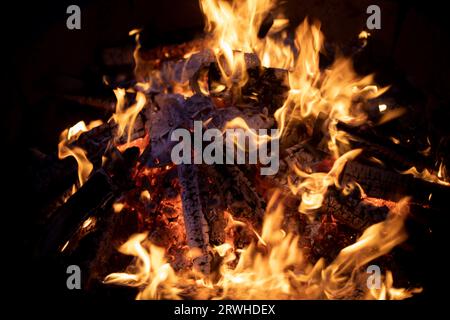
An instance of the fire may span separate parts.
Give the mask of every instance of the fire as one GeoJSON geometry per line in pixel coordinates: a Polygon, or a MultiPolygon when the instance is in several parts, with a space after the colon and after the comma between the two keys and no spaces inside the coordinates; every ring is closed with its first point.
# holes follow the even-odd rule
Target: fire
{"type": "Polygon", "coordinates": [[[362,30],[358,36],[359,39],[366,39],[370,36],[372,35],[368,32],[364,30],[363,31],[362,30]]]}
{"type": "Polygon", "coordinates": [[[122,203],[114,203],[113,205],[113,209],[115,213],[120,213],[123,209],[125,205],[122,203]]]}
{"type": "Polygon", "coordinates": [[[145,289],[137,296],[137,299],[144,298],[161,298],[172,299],[177,298],[176,293],[179,291],[175,288],[176,280],[174,272],[170,265],[164,260],[164,249],[158,247],[146,241],[147,233],[133,235],[125,244],[120,247],[119,251],[125,254],[137,257],[137,263],[136,267],[139,272],[135,274],[123,273],[114,273],[107,276],[105,280],[106,283],[118,283],[138,287],[145,285],[145,289]],[[163,290],[162,286],[168,286],[168,290],[163,290]]]}
{"type": "MultiPolygon", "coordinates": [[[[355,74],[350,59],[340,56],[330,67],[322,72],[319,67],[319,54],[323,47],[324,37],[317,22],[310,24],[306,19],[297,29],[295,34],[294,49],[286,44],[286,32],[281,32],[289,22],[282,17],[275,19],[268,35],[261,39],[258,35],[260,26],[275,7],[275,1],[269,0],[258,1],[254,0],[229,2],[214,0],[200,0],[206,23],[206,31],[210,33],[211,39],[209,45],[213,48],[223,78],[228,88],[241,87],[247,82],[246,65],[243,53],[255,53],[264,67],[276,67],[288,70],[289,92],[285,104],[276,111],[275,116],[281,136],[286,132],[290,124],[297,120],[315,119],[321,114],[327,115],[327,120],[324,125],[329,134],[328,148],[333,152],[337,159],[341,154],[339,144],[347,144],[345,137],[336,130],[336,122],[341,121],[355,126],[363,124],[368,117],[362,109],[362,104],[355,101],[365,101],[378,97],[389,88],[379,88],[373,84],[373,75],[362,77],[355,74]],[[271,35],[281,33],[276,37],[271,35]]],[[[367,37],[369,33],[361,33],[367,37]]]]}
{"type": "MultiPolygon", "coordinates": [[[[385,221],[371,226],[367,228],[355,244],[343,249],[335,260],[329,267],[325,269],[325,278],[329,279],[332,288],[340,287],[338,292],[354,287],[352,278],[356,276],[355,272],[361,267],[365,265],[374,259],[387,253],[394,247],[405,240],[407,236],[404,229],[404,222],[408,212],[408,199],[406,198],[399,202],[385,221]]],[[[381,298],[376,294],[382,291],[370,291],[370,296],[366,296],[367,299],[372,298],[381,298]]],[[[387,281],[385,289],[391,290],[392,282],[387,281]]],[[[332,297],[335,292],[331,291],[327,293],[328,298],[332,297]]],[[[407,290],[402,297],[403,298],[410,296],[407,290]]],[[[385,295],[384,298],[394,298],[390,296],[385,295]]],[[[400,298],[396,294],[395,298],[400,298]]]]}
{"type": "MultiPolygon", "coordinates": [[[[70,145],[72,142],[76,141],[81,133],[88,131],[102,124],[102,121],[98,120],[93,121],[87,125],[82,120],[73,126],[63,131],[60,136],[60,141],[58,145],[58,157],[61,159],[72,156],[77,161],[78,169],[78,184],[80,188],[87,180],[89,176],[93,169],[93,165],[87,158],[85,150],[79,147],[70,145]]],[[[73,192],[76,192],[76,187],[74,185],[73,192]]]]}
{"type": "MultiPolygon", "coordinates": [[[[181,299],[185,297],[203,299],[405,299],[421,289],[395,289],[392,272],[385,270],[378,288],[368,287],[366,268],[370,262],[386,254],[407,238],[404,223],[408,213],[409,199],[400,200],[389,214],[386,220],[368,227],[353,244],[345,247],[328,264],[323,258],[314,263],[310,262],[307,250],[301,246],[301,236],[286,229],[285,223],[284,190],[276,190],[270,195],[261,228],[252,225],[244,219],[238,221],[225,209],[225,240],[208,251],[218,263],[210,274],[202,273],[194,267],[176,271],[171,264],[171,252],[152,243],[149,231],[132,235],[119,249],[121,253],[134,257],[133,263],[125,271],[106,275],[104,283],[129,286],[138,289],[137,299],[181,299]],[[252,238],[250,244],[235,246],[233,232],[238,228],[249,230],[252,238]]],[[[218,0],[200,0],[201,8],[205,16],[207,36],[204,45],[211,47],[211,57],[215,57],[223,82],[211,89],[211,93],[232,92],[232,104],[239,101],[241,90],[250,79],[247,72],[249,55],[256,57],[262,67],[281,68],[287,75],[288,93],[274,114],[278,131],[276,136],[260,135],[250,130],[254,145],[258,147],[272,139],[283,140],[289,133],[290,128],[301,123],[310,131],[318,118],[324,119],[321,129],[325,136],[318,149],[330,155],[328,171],[314,172],[312,168],[299,166],[289,167],[289,173],[295,175],[295,181],[288,176],[290,195],[301,200],[296,218],[306,214],[312,222],[322,205],[330,187],[341,189],[339,177],[346,163],[360,156],[361,149],[351,149],[345,134],[337,130],[337,123],[341,122],[354,126],[363,125],[368,118],[363,108],[364,102],[382,95],[389,88],[380,88],[376,86],[372,75],[362,76],[356,74],[350,59],[340,56],[326,69],[320,68],[320,53],[323,49],[324,39],[319,23],[306,20],[296,28],[293,45],[288,45],[287,21],[283,16],[272,16],[276,5],[275,0],[236,0],[231,2],[218,0]],[[266,25],[267,32],[264,36],[260,35],[261,25],[266,25]]],[[[118,88],[114,91],[117,100],[116,109],[109,121],[115,128],[114,143],[120,152],[137,145],[142,154],[150,142],[149,132],[137,139],[133,138],[133,130],[140,114],[148,105],[145,92],[150,92],[154,81],[161,81],[161,73],[173,71],[170,66],[162,66],[168,70],[156,70],[151,63],[140,58],[139,29],[129,33],[137,39],[135,53],[137,84],[131,89],[118,88]]],[[[79,186],[84,184],[93,170],[86,151],[72,144],[83,133],[102,123],[97,121],[87,125],[82,121],[62,132],[58,152],[61,159],[71,156],[77,160],[79,186]]],[[[173,166],[164,164],[164,168],[143,168],[139,173],[149,178],[133,199],[143,204],[166,204],[174,200],[160,197],[160,190],[153,187],[163,172],[171,170],[173,166]]],[[[418,172],[414,167],[406,172],[433,182],[450,185],[442,179],[447,173],[442,164],[436,176],[427,171],[418,172]]],[[[187,89],[187,83],[171,83],[170,93],[178,93],[186,97],[191,96],[195,90],[187,89]]],[[[122,196],[111,208],[119,216],[133,207],[122,196]]],[[[252,129],[243,118],[237,117],[226,123],[223,129],[232,128],[252,129]]],[[[379,112],[384,114],[380,123],[398,115],[400,111],[388,111],[387,104],[378,104],[379,112]]],[[[184,255],[185,260],[192,262],[195,255],[204,253],[191,248],[184,255]]],[[[200,48],[194,48],[184,54],[184,59],[193,59],[200,48]]],[[[84,221],[82,228],[91,228],[97,221],[91,217],[84,221]]],[[[206,80],[199,89],[203,94],[209,95],[206,80]]],[[[366,42],[371,33],[364,31],[358,37],[366,42]]],[[[182,210],[179,196],[172,211],[182,210]]],[[[177,219],[171,216],[172,224],[177,219]]]]}
{"type": "Polygon", "coordinates": [[[126,90],[121,88],[117,88],[114,92],[117,98],[116,111],[112,117],[112,120],[118,125],[117,132],[117,137],[120,138],[126,133],[127,143],[130,143],[131,139],[131,134],[136,120],[139,113],[144,107],[146,103],[146,99],[145,95],[141,92],[136,92],[136,102],[131,106],[127,108],[125,107],[126,99],[126,90]]]}
{"type": "Polygon", "coordinates": [[[346,162],[354,158],[361,153],[362,149],[356,149],[348,152],[335,161],[331,170],[327,173],[318,172],[309,174],[294,166],[295,173],[300,177],[305,178],[296,186],[289,180],[289,186],[291,191],[294,195],[301,194],[302,200],[299,209],[300,212],[306,214],[320,208],[322,205],[324,198],[329,186],[334,185],[339,188],[339,176],[346,162]]]}
{"type": "Polygon", "coordinates": [[[237,250],[228,242],[214,248],[215,252],[223,259],[219,272],[220,276],[218,280],[214,280],[193,270],[183,273],[176,273],[166,259],[164,249],[154,245],[147,239],[147,233],[137,234],[133,236],[119,249],[122,253],[136,257],[135,272],[110,274],[105,279],[105,283],[133,286],[140,289],[136,299],[178,299],[183,297],[184,289],[197,293],[194,298],[233,299],[341,299],[350,297],[360,289],[362,294],[352,298],[369,299],[405,299],[421,289],[398,289],[393,287],[392,273],[388,271],[380,288],[368,288],[364,279],[365,273],[363,267],[371,261],[381,256],[406,239],[406,234],[403,226],[408,210],[408,199],[401,200],[390,214],[387,220],[369,227],[354,244],[343,249],[333,262],[326,266],[322,259],[313,265],[308,262],[298,243],[299,237],[282,230],[283,212],[282,205],[276,204],[279,194],[275,194],[269,206],[258,241],[252,243],[242,250],[237,250]]]}
{"type": "Polygon", "coordinates": [[[286,45],[287,33],[283,31],[287,26],[289,21],[282,16],[274,18],[266,37],[259,37],[260,26],[272,15],[271,10],[275,8],[276,0],[238,0],[231,2],[216,0],[200,0],[202,10],[205,16],[206,30],[210,35],[210,45],[213,49],[222,75],[228,87],[235,87],[239,88],[245,85],[248,79],[246,68],[247,64],[244,53],[255,53],[264,67],[272,67],[288,69],[292,66],[293,53],[290,47],[286,45]]]}
{"type": "Polygon", "coordinates": [[[367,120],[367,116],[361,108],[362,104],[354,102],[369,100],[379,96],[385,92],[388,88],[379,89],[373,82],[373,75],[362,77],[355,74],[350,59],[343,57],[338,57],[330,67],[322,72],[319,67],[319,54],[322,49],[324,38],[318,22],[310,25],[306,19],[296,30],[295,46],[299,53],[295,61],[293,69],[289,73],[289,81],[290,89],[289,94],[284,104],[275,114],[279,129],[284,133],[291,122],[297,120],[302,121],[310,118],[315,119],[321,114],[327,116],[327,120],[324,125],[329,134],[328,148],[337,158],[341,154],[337,143],[347,144],[346,139],[336,131],[336,122],[341,121],[355,126],[363,124],[367,120]]]}
{"type": "Polygon", "coordinates": [[[446,179],[447,175],[447,169],[442,161],[439,166],[439,171],[438,169],[437,177],[440,179],[446,179]]]}
{"type": "Polygon", "coordinates": [[[439,165],[439,170],[437,174],[435,174],[431,172],[427,169],[426,168],[421,171],[418,171],[416,167],[413,167],[405,171],[401,172],[403,174],[410,174],[417,178],[433,183],[437,183],[446,186],[450,186],[450,183],[444,180],[442,172],[446,169],[442,162],[440,166],[439,165]]]}
{"type": "Polygon", "coordinates": [[[264,18],[264,14],[268,12],[273,5],[272,0],[253,1],[237,1],[232,4],[224,1],[208,0],[202,0],[200,3],[206,19],[206,30],[211,33],[212,39],[211,41],[216,55],[219,67],[228,87],[234,86],[241,87],[247,82],[247,73],[244,52],[252,52],[257,42],[258,27],[264,18]]]}

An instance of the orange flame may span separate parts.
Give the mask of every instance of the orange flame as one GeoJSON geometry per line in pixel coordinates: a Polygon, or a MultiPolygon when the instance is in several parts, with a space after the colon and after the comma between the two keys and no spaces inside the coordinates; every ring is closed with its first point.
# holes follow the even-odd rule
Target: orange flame
{"type": "Polygon", "coordinates": [[[279,205],[274,206],[276,194],[270,202],[258,243],[254,242],[242,250],[236,250],[229,242],[213,248],[223,259],[220,269],[220,279],[215,281],[193,270],[187,272],[176,273],[164,257],[164,249],[155,246],[148,241],[146,233],[134,235],[120,248],[120,252],[137,257],[136,263],[133,267],[134,273],[112,273],[105,278],[105,283],[133,286],[140,288],[136,299],[153,299],[157,298],[174,299],[182,298],[184,288],[197,293],[193,298],[234,299],[341,299],[346,298],[363,299],[405,299],[421,289],[397,289],[392,286],[392,274],[388,270],[380,288],[368,287],[364,279],[365,271],[361,268],[371,261],[387,253],[394,247],[406,239],[403,225],[407,212],[407,198],[400,202],[385,220],[366,229],[356,243],[343,249],[333,262],[327,266],[321,258],[314,266],[308,263],[298,243],[299,237],[293,234],[284,232],[281,227],[283,219],[283,207],[279,205]],[[362,291],[361,295],[355,296],[356,288],[362,291]],[[237,262],[234,267],[229,262],[237,262]]]}

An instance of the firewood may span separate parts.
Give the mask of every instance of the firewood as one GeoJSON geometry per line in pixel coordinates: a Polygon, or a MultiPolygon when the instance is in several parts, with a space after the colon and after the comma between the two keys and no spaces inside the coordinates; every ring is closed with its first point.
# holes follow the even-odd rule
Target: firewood
{"type": "Polygon", "coordinates": [[[355,147],[362,147],[366,152],[382,159],[404,167],[409,168],[414,166],[418,168],[418,169],[429,168],[433,166],[433,161],[403,146],[395,144],[387,138],[381,137],[372,133],[367,132],[362,129],[357,127],[353,127],[342,122],[337,123],[337,129],[344,131],[357,139],[352,139],[355,147]]]}
{"type": "Polygon", "coordinates": [[[150,142],[146,148],[141,158],[140,162],[148,166],[163,166],[168,164],[171,162],[170,151],[177,142],[170,141],[171,131],[183,125],[184,119],[182,111],[184,100],[183,96],[176,94],[159,94],[154,97],[149,112],[149,120],[145,123],[146,130],[150,136],[150,142]]]}
{"type": "MultiPolygon", "coordinates": [[[[97,168],[101,167],[102,157],[112,146],[124,144],[127,142],[127,134],[124,135],[115,139],[117,129],[117,125],[112,121],[105,123],[86,132],[81,133],[77,140],[70,143],[68,147],[79,147],[86,151],[89,161],[97,168]]],[[[146,126],[148,115],[147,116],[148,109],[143,109],[138,115],[131,131],[131,141],[142,138],[146,135],[146,126]]]]}
{"type": "Polygon", "coordinates": [[[199,165],[199,186],[204,215],[209,227],[209,241],[211,245],[215,246],[223,244],[226,239],[225,229],[228,221],[225,216],[225,212],[227,209],[227,204],[224,196],[225,192],[218,192],[218,190],[224,190],[226,182],[229,179],[223,175],[219,165],[199,165]]]}
{"type": "Polygon", "coordinates": [[[114,194],[114,186],[109,176],[102,170],[98,170],[91,177],[72,197],[53,214],[51,218],[47,223],[45,233],[41,243],[40,250],[43,255],[49,255],[56,254],[62,247],[72,236],[77,230],[85,219],[96,210],[100,208],[108,205],[114,194]]]}
{"type": "Polygon", "coordinates": [[[365,229],[371,225],[385,220],[389,211],[395,204],[395,202],[378,199],[371,199],[360,195],[352,196],[353,195],[344,196],[338,191],[331,188],[328,190],[322,209],[322,211],[330,214],[341,223],[356,230],[361,231],[365,229]]]}
{"type": "MultiPolygon", "coordinates": [[[[227,165],[225,170],[230,174],[232,179],[234,183],[232,186],[233,189],[237,189],[243,198],[243,202],[249,207],[252,217],[257,223],[261,223],[264,216],[265,208],[265,203],[264,199],[260,196],[250,181],[245,175],[243,171],[239,169],[239,166],[233,165],[227,165]]],[[[229,203],[229,207],[231,208],[235,207],[237,201],[234,200],[229,203]]]]}
{"type": "Polygon", "coordinates": [[[187,52],[191,52],[200,47],[204,45],[204,38],[198,38],[188,42],[172,45],[160,46],[153,48],[142,48],[139,51],[139,58],[144,60],[147,62],[152,61],[156,64],[158,62],[160,63],[169,60],[177,59],[178,58],[182,58],[187,52]]]}
{"type": "Polygon", "coordinates": [[[403,195],[408,193],[409,187],[408,185],[412,182],[409,177],[389,170],[372,166],[366,165],[362,163],[354,161],[349,161],[346,165],[341,175],[342,184],[347,184],[348,182],[355,181],[359,183],[367,195],[374,197],[398,201],[403,195]]]}
{"type": "Polygon", "coordinates": [[[406,195],[413,196],[415,201],[418,203],[430,205],[437,207],[442,207],[446,206],[446,200],[450,195],[450,187],[426,181],[415,177],[411,175],[406,175],[383,168],[380,168],[355,161],[349,161],[346,165],[341,175],[342,184],[345,184],[351,181],[355,181],[359,183],[367,195],[370,196],[394,201],[398,201],[406,195]],[[430,200],[430,193],[432,196],[430,200]]]}
{"type": "MultiPolygon", "coordinates": [[[[353,188],[353,192],[346,196],[340,191],[331,186],[327,192],[323,203],[318,213],[326,213],[331,214],[341,223],[353,229],[361,231],[372,224],[382,221],[386,216],[394,202],[385,200],[381,198],[369,198],[367,195],[358,193],[359,188],[353,188]]],[[[297,210],[301,200],[292,195],[288,183],[288,177],[294,184],[302,179],[292,172],[292,167],[295,166],[307,172],[314,168],[318,169],[322,166],[326,166],[324,163],[325,155],[323,153],[319,154],[313,154],[304,146],[300,144],[290,148],[285,151],[286,155],[280,162],[280,171],[278,175],[274,177],[269,176],[264,177],[264,181],[273,187],[280,189],[288,198],[292,198],[290,201],[286,200],[285,204],[290,206],[290,210],[297,210]]],[[[344,188],[346,184],[356,181],[347,174],[344,179],[341,177],[341,184],[344,188]]]]}
{"type": "Polygon", "coordinates": [[[204,216],[200,196],[198,181],[198,167],[195,165],[178,165],[178,174],[179,180],[182,190],[182,197],[184,220],[186,229],[187,241],[190,248],[195,249],[199,249],[199,252],[194,252],[194,256],[193,260],[194,264],[198,270],[206,274],[210,273],[211,251],[209,243],[209,228],[204,216]]]}

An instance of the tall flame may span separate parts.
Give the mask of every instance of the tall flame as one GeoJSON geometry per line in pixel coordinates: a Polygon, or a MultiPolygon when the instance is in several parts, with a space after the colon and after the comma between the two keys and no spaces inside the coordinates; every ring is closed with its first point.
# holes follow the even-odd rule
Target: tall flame
{"type": "Polygon", "coordinates": [[[120,138],[126,134],[128,144],[131,140],[131,134],[138,115],[144,107],[146,103],[146,99],[145,94],[140,91],[136,93],[136,102],[130,107],[126,108],[126,90],[122,88],[119,88],[114,91],[117,101],[116,107],[116,111],[113,115],[112,118],[118,126],[117,131],[117,137],[120,138]]]}
{"type": "MultiPolygon", "coordinates": [[[[211,36],[210,45],[213,49],[216,55],[218,64],[223,77],[229,87],[242,87],[248,81],[247,68],[244,53],[255,53],[264,66],[269,67],[278,67],[280,68],[289,66],[292,59],[292,53],[288,46],[283,44],[283,40],[267,37],[262,39],[258,36],[259,30],[265,19],[270,13],[275,6],[275,0],[236,0],[231,3],[226,1],[216,0],[200,0],[201,8],[205,16],[206,30],[211,36]]],[[[279,18],[274,20],[271,30],[278,31],[283,29],[288,24],[286,19],[279,18]]],[[[284,39],[287,37],[284,33],[284,39]]]]}
{"type": "Polygon", "coordinates": [[[365,113],[361,108],[363,104],[355,102],[372,99],[384,93],[388,88],[379,89],[373,82],[373,75],[362,77],[355,74],[350,58],[338,57],[331,66],[322,72],[319,67],[319,54],[322,48],[324,38],[318,22],[310,25],[306,19],[296,30],[295,45],[299,53],[295,60],[294,66],[289,75],[290,90],[284,105],[276,111],[275,115],[280,131],[285,132],[290,123],[295,120],[303,120],[309,118],[316,119],[322,112],[327,118],[325,125],[330,137],[328,147],[338,158],[340,154],[337,141],[346,142],[342,135],[338,134],[335,126],[338,120],[355,126],[363,124],[367,118],[365,113]]]}

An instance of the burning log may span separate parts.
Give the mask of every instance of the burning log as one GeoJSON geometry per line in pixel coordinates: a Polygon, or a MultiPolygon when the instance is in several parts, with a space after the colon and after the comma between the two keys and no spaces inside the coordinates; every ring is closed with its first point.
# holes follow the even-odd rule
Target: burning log
{"type": "Polygon", "coordinates": [[[262,67],[260,62],[257,56],[253,54],[244,54],[245,64],[247,68],[248,79],[244,85],[237,94],[233,92],[233,88],[227,88],[223,79],[221,73],[218,63],[211,63],[208,68],[208,89],[211,96],[215,99],[219,99],[224,105],[232,105],[238,102],[250,104],[263,110],[266,107],[272,116],[276,109],[282,105],[287,94],[288,88],[287,82],[288,72],[282,69],[262,67]],[[218,83],[226,88],[218,91],[218,83]]]}
{"type": "MultiPolygon", "coordinates": [[[[193,128],[193,120],[209,120],[207,127],[222,129],[227,122],[239,116],[246,119],[248,124],[254,128],[267,127],[271,125],[256,112],[249,109],[242,111],[236,108],[216,109],[210,98],[202,95],[195,95],[185,101],[180,95],[157,95],[154,99],[154,107],[150,116],[151,121],[149,126],[151,142],[141,157],[141,161],[148,166],[160,166],[170,163],[170,151],[174,144],[169,138],[173,130],[180,127],[193,128]]],[[[202,272],[209,273],[209,264],[211,259],[210,255],[208,225],[203,210],[214,215],[214,210],[210,212],[203,208],[200,194],[198,168],[193,165],[180,164],[178,168],[178,178],[182,187],[182,196],[183,208],[188,244],[191,248],[200,248],[201,256],[194,259],[194,262],[202,272]]],[[[243,174],[235,167],[229,167],[228,169],[244,197],[245,202],[249,204],[251,210],[256,208],[256,214],[261,221],[263,214],[263,208],[262,201],[243,174]]],[[[217,231],[213,228],[214,238],[219,237],[223,232],[217,231]]]]}
{"type": "Polygon", "coordinates": [[[183,125],[184,119],[182,110],[184,102],[184,98],[180,95],[174,94],[161,94],[154,97],[152,106],[150,112],[149,120],[146,124],[146,129],[150,136],[150,142],[143,153],[140,162],[148,166],[163,166],[169,164],[171,161],[169,152],[176,143],[171,141],[170,140],[171,131],[183,125]]]}
{"type": "Polygon", "coordinates": [[[408,185],[409,181],[408,177],[388,170],[363,164],[358,162],[353,161],[346,164],[342,174],[342,183],[345,184],[352,181],[357,181],[363,189],[365,193],[371,196],[379,198],[395,200],[398,201],[402,194],[406,194],[409,188],[408,185]]]}
{"type": "Polygon", "coordinates": [[[378,198],[398,201],[406,195],[413,196],[415,200],[419,203],[441,207],[445,204],[445,200],[450,194],[450,188],[439,184],[428,182],[410,175],[402,174],[377,167],[354,161],[350,161],[346,165],[342,173],[341,180],[344,185],[352,181],[358,182],[367,195],[378,198]],[[430,194],[434,195],[430,200],[430,194]]]}
{"type": "Polygon", "coordinates": [[[83,222],[88,216],[93,214],[97,210],[101,214],[101,208],[107,206],[114,197],[115,188],[110,178],[102,169],[91,176],[87,183],[82,186],[69,200],[54,213],[49,221],[48,221],[44,240],[43,238],[40,250],[43,255],[50,255],[55,254],[62,249],[65,243],[67,243],[83,222]]]}
{"type": "Polygon", "coordinates": [[[395,206],[395,202],[388,201],[381,199],[363,197],[358,193],[345,196],[340,193],[339,191],[331,189],[327,193],[322,209],[322,211],[330,214],[341,223],[355,230],[360,231],[364,230],[370,226],[385,220],[390,210],[395,206]]]}
{"type": "MultiPolygon", "coordinates": [[[[340,223],[360,232],[368,227],[385,219],[389,211],[395,204],[394,202],[375,198],[369,198],[355,193],[345,196],[338,190],[330,188],[326,194],[322,205],[318,211],[319,214],[331,214],[340,223]]],[[[281,189],[287,198],[285,201],[286,209],[297,213],[301,200],[293,196],[289,188],[285,185],[275,185],[281,189]]]]}
{"type": "Polygon", "coordinates": [[[186,228],[187,241],[189,246],[193,249],[197,248],[200,252],[193,252],[194,257],[193,259],[194,263],[200,271],[206,274],[210,273],[211,252],[209,244],[209,228],[204,216],[200,196],[200,192],[198,182],[198,167],[195,165],[178,165],[178,174],[179,180],[182,190],[182,197],[184,220],[186,228]]]}
{"type": "Polygon", "coordinates": [[[433,162],[429,159],[400,145],[395,144],[390,140],[365,131],[360,128],[354,127],[341,122],[337,123],[337,129],[344,131],[348,133],[356,138],[354,142],[355,146],[364,148],[365,152],[369,153],[398,165],[400,165],[408,168],[415,166],[421,168],[427,168],[432,167],[433,162]]]}
{"type": "Polygon", "coordinates": [[[199,165],[199,172],[201,173],[199,176],[199,186],[204,215],[209,227],[209,241],[211,245],[216,246],[223,244],[226,240],[226,233],[227,221],[225,214],[227,207],[225,192],[217,192],[217,190],[225,190],[226,188],[225,183],[230,180],[224,177],[217,165],[216,166],[208,165],[199,165]]]}
{"type": "Polygon", "coordinates": [[[159,68],[159,65],[163,63],[168,61],[172,61],[175,59],[179,59],[186,55],[187,52],[195,52],[199,48],[204,47],[205,40],[201,38],[189,41],[181,44],[161,46],[147,49],[142,47],[139,51],[139,57],[141,60],[156,63],[158,62],[160,64],[153,67],[159,68]]]}
{"type": "MultiPolygon", "coordinates": [[[[117,123],[110,121],[85,132],[81,133],[79,137],[74,141],[69,143],[68,148],[78,147],[82,149],[86,152],[88,158],[95,168],[101,167],[102,157],[108,153],[113,147],[112,142],[116,139],[116,145],[122,145],[127,143],[127,134],[116,138],[116,134],[118,129],[117,123]]],[[[133,141],[146,136],[146,125],[148,116],[146,115],[147,109],[145,109],[139,113],[133,126],[131,129],[130,139],[133,141]]]]}
{"type": "Polygon", "coordinates": [[[62,246],[67,243],[85,220],[89,216],[101,215],[107,207],[111,205],[112,199],[121,191],[133,186],[129,179],[131,171],[137,159],[136,148],[130,148],[122,155],[117,151],[111,156],[111,160],[102,168],[96,171],[83,186],[52,214],[48,222],[46,235],[42,242],[40,251],[44,254],[53,254],[62,249],[62,246]]]}
{"type": "MultiPolygon", "coordinates": [[[[247,178],[242,170],[240,170],[238,166],[230,165],[231,166],[226,166],[225,170],[230,174],[234,182],[233,189],[238,189],[243,198],[243,202],[248,209],[246,211],[251,213],[251,220],[256,221],[257,225],[261,223],[264,216],[265,208],[265,201],[258,193],[249,179],[247,178]]],[[[238,217],[242,216],[242,212],[236,212],[235,209],[239,207],[239,205],[236,200],[236,198],[228,199],[228,205],[232,212],[238,217]]]]}
{"type": "MultiPolygon", "coordinates": [[[[371,225],[384,220],[388,213],[395,203],[391,201],[386,201],[379,193],[378,198],[370,198],[360,192],[358,188],[352,188],[350,193],[346,195],[340,190],[333,188],[329,188],[325,196],[319,212],[330,214],[342,223],[355,230],[361,231],[371,225]]],[[[290,205],[290,210],[298,210],[300,200],[295,198],[291,193],[288,181],[289,179],[294,183],[300,178],[290,170],[294,167],[302,168],[306,171],[313,169],[318,170],[324,170],[328,166],[325,154],[316,151],[316,153],[310,152],[311,148],[305,145],[299,144],[289,148],[285,152],[287,156],[280,161],[280,168],[283,173],[278,175],[274,178],[270,177],[266,178],[270,184],[274,184],[277,188],[281,188],[293,200],[285,202],[290,205]]],[[[351,176],[349,172],[352,172],[353,168],[358,167],[358,163],[354,161],[349,161],[346,165],[344,170],[341,174],[341,184],[345,186],[361,181],[355,175],[351,176]]],[[[381,170],[376,172],[380,175],[383,171],[381,170]]],[[[366,180],[367,184],[370,184],[371,180],[366,180]]],[[[368,171],[372,167],[366,167],[368,171]]],[[[372,195],[373,197],[377,197],[377,195],[372,195]]]]}

